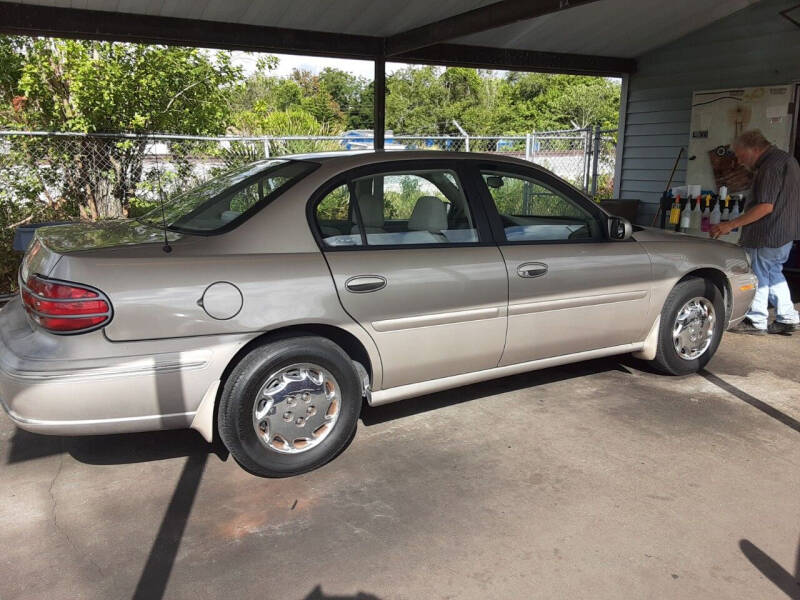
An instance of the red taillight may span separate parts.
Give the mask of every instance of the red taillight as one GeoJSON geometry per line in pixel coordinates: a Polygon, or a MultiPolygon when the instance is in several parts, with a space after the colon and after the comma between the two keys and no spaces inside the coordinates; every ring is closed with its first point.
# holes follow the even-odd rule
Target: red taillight
{"type": "Polygon", "coordinates": [[[110,302],[102,293],[82,285],[46,279],[37,275],[31,275],[22,287],[21,294],[26,309],[33,320],[44,328],[57,333],[77,333],[97,328],[110,321],[112,313],[110,302]]]}

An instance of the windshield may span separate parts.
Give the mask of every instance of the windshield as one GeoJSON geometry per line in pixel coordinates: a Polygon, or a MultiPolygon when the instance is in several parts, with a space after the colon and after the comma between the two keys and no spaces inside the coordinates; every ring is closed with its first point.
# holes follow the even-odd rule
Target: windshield
{"type": "Polygon", "coordinates": [[[196,188],[173,197],[164,204],[164,221],[160,206],[139,218],[141,222],[160,227],[165,220],[169,229],[187,233],[210,233],[235,226],[234,221],[241,222],[279,194],[287,186],[316,168],[317,164],[300,161],[286,160],[264,160],[230,171],[207,182],[196,188]]]}

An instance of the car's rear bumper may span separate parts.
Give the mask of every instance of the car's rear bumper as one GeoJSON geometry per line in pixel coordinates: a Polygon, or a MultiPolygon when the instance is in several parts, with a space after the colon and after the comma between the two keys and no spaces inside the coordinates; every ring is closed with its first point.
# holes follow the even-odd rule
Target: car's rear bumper
{"type": "Polygon", "coordinates": [[[79,336],[59,337],[31,329],[18,306],[10,305],[0,311],[0,403],[14,423],[23,429],[39,433],[69,435],[120,433],[189,427],[207,390],[216,382],[235,353],[251,336],[215,336],[123,343],[110,343],[100,331],[79,336]]]}

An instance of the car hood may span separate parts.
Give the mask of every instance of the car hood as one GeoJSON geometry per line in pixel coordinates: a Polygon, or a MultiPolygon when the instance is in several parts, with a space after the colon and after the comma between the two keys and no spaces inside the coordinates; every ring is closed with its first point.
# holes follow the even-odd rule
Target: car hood
{"type": "MultiPolygon", "coordinates": [[[[106,221],[95,223],[77,223],[39,228],[36,232],[36,236],[42,244],[52,251],[61,254],[119,246],[135,245],[155,243],[163,243],[164,237],[163,230],[152,226],[143,224],[133,219],[106,221]]],[[[180,234],[168,232],[169,241],[175,241],[180,238],[180,234]]]]}
{"type": "Polygon", "coordinates": [[[633,234],[633,239],[640,242],[667,242],[708,244],[706,243],[720,244],[730,246],[736,246],[730,243],[712,239],[709,237],[703,237],[690,235],[678,232],[664,230],[656,228],[642,227],[637,227],[637,229],[633,234]]]}

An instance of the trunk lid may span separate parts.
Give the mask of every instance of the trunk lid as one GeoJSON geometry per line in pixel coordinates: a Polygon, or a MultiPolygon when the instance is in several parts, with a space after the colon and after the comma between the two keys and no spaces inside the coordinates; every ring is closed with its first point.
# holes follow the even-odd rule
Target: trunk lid
{"type": "MultiPolygon", "coordinates": [[[[45,276],[49,275],[62,255],[115,247],[154,244],[163,244],[163,230],[129,219],[91,223],[76,223],[42,227],[36,230],[34,237],[23,259],[20,274],[24,282],[31,273],[37,273],[45,276]]],[[[174,232],[168,232],[170,243],[177,240],[182,236],[174,232]]]]}
{"type": "MultiPolygon", "coordinates": [[[[52,251],[61,254],[119,246],[155,243],[163,243],[164,235],[162,229],[131,219],[91,223],[76,223],[64,225],[50,226],[39,228],[36,232],[36,237],[48,248],[52,251]]],[[[181,236],[173,232],[168,232],[170,241],[174,241],[181,236]]]]}

